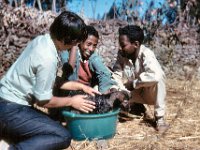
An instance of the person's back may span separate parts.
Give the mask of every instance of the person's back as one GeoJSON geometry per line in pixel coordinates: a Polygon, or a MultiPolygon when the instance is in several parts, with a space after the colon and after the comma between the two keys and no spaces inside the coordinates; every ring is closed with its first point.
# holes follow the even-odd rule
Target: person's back
{"type": "MultiPolygon", "coordinates": [[[[21,149],[26,150],[31,149],[35,150],[64,149],[69,146],[72,138],[68,130],[53,120],[48,116],[34,109],[31,104],[33,103],[46,108],[54,108],[70,106],[87,113],[95,108],[95,103],[85,99],[84,95],[79,95],[72,97],[59,97],[53,96],[52,90],[57,72],[58,58],[58,52],[66,49],[70,49],[79,42],[81,41],[80,37],[84,37],[85,33],[84,31],[85,23],[79,16],[71,12],[66,11],[61,13],[58,17],[56,17],[50,28],[50,34],[39,36],[29,43],[23,52],[1,80],[0,83],[0,137],[4,140],[10,141],[9,150],[21,149]]],[[[66,83],[62,85],[69,87],[69,85],[73,84],[73,88],[77,90],[84,90],[88,93],[100,93],[89,87],[74,83],[66,83]]]]}
{"type": "Polygon", "coordinates": [[[9,99],[11,101],[16,102],[17,100],[17,103],[25,105],[29,105],[28,101],[27,100],[28,96],[32,95],[37,94],[37,91],[46,91],[44,86],[40,85],[35,87],[37,81],[36,80],[36,72],[40,71],[39,69],[45,68],[48,64],[48,71],[53,73],[49,74],[45,74],[45,72],[40,76],[46,77],[47,81],[50,81],[55,79],[55,70],[57,70],[57,59],[58,57],[57,52],[49,34],[45,34],[47,35],[42,35],[35,38],[33,41],[29,42],[28,46],[27,46],[17,60],[11,67],[1,81],[0,96],[1,97],[5,99],[9,99]]]}

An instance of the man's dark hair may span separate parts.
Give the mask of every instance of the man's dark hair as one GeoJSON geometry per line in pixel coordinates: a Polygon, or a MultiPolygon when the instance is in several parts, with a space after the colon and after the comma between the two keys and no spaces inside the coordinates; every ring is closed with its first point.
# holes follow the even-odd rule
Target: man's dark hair
{"type": "MultiPolygon", "coordinates": [[[[99,39],[99,35],[97,30],[92,26],[89,26],[89,25],[85,27],[85,29],[87,32],[88,37],[90,35],[94,36],[99,39]]],[[[84,39],[82,40],[84,41],[88,38],[84,39]]]]}
{"type": "Polygon", "coordinates": [[[60,14],[60,15],[56,17],[53,23],[51,24],[50,29],[50,33],[52,38],[60,41],[64,41],[64,44],[70,44],[73,42],[79,42],[86,38],[87,37],[87,33],[85,29],[85,24],[83,20],[76,14],[72,12],[66,11],[65,11],[60,14]]]}
{"type": "Polygon", "coordinates": [[[142,44],[144,39],[144,35],[143,31],[139,26],[135,25],[128,25],[122,28],[119,28],[119,36],[124,35],[126,35],[129,39],[131,43],[136,42],[134,41],[139,41],[140,44],[142,44]]]}

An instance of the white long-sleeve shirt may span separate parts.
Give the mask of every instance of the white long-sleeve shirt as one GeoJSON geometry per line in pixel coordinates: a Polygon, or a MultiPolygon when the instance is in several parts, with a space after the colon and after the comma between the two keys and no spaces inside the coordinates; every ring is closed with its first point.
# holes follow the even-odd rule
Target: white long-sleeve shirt
{"type": "Polygon", "coordinates": [[[117,81],[118,82],[118,86],[122,89],[125,90],[125,88],[123,84],[131,80],[133,81],[133,87],[134,89],[138,89],[142,87],[146,87],[154,85],[159,81],[165,79],[165,75],[160,65],[153,52],[148,48],[141,44],[138,56],[136,59],[135,63],[133,65],[133,62],[127,58],[123,57],[122,56],[118,54],[118,57],[116,62],[113,68],[114,72],[114,77],[117,81]]]}

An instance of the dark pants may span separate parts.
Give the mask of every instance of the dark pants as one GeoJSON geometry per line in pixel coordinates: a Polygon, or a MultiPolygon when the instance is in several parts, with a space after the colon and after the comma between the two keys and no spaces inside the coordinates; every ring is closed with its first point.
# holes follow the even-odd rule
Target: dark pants
{"type": "Polygon", "coordinates": [[[39,112],[28,106],[21,105],[11,102],[9,102],[0,98],[0,138],[8,140],[12,143],[10,145],[10,150],[58,150],[66,148],[70,145],[71,140],[71,136],[69,132],[61,125],[57,122],[56,122],[51,119],[46,115],[39,112]]]}

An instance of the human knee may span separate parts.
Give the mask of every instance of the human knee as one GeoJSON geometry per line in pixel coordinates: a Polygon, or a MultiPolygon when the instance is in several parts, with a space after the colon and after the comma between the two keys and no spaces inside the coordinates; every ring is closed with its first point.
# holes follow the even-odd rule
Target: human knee
{"type": "Polygon", "coordinates": [[[65,130],[61,130],[57,133],[61,140],[59,141],[62,143],[64,143],[65,147],[68,147],[70,145],[72,138],[72,137],[68,130],[66,128],[65,130]]]}

